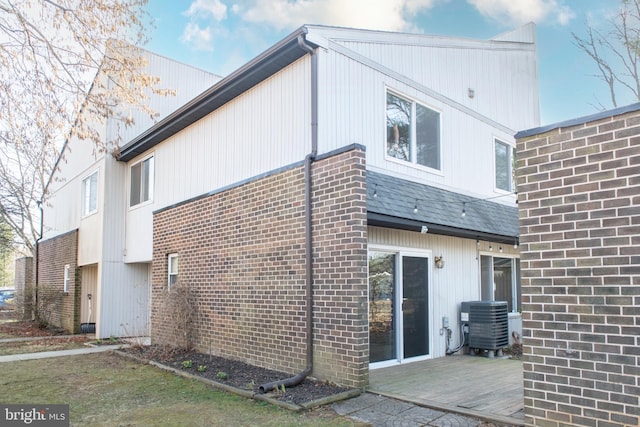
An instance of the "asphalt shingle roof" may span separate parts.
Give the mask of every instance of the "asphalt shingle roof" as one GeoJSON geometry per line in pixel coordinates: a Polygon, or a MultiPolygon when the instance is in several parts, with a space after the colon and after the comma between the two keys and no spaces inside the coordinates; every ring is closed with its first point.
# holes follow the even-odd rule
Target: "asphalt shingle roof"
{"type": "Polygon", "coordinates": [[[422,225],[427,225],[430,232],[470,238],[490,239],[507,242],[514,241],[519,234],[518,211],[516,207],[511,207],[494,201],[481,199],[375,172],[367,171],[367,208],[370,224],[377,225],[397,226],[401,228],[419,230],[422,225]],[[466,214],[463,218],[461,214],[464,207],[466,214]],[[417,205],[417,213],[413,211],[417,205]]]}

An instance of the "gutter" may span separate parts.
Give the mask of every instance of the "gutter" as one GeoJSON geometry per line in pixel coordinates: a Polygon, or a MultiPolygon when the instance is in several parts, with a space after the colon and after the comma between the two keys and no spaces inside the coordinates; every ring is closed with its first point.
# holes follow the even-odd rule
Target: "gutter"
{"type": "Polygon", "coordinates": [[[307,349],[305,370],[292,377],[267,383],[260,386],[260,392],[264,393],[280,387],[294,387],[302,382],[313,370],[313,271],[312,210],[312,187],[311,170],[312,164],[316,158],[318,149],[318,67],[317,56],[312,46],[306,44],[303,33],[297,36],[298,46],[309,54],[311,59],[311,152],[305,157],[304,164],[305,198],[305,230],[306,252],[305,256],[306,266],[306,344],[307,349]]]}
{"type": "Polygon", "coordinates": [[[307,47],[312,48],[316,45],[304,43],[301,45],[298,41],[300,37],[304,38],[308,31],[307,26],[302,26],[288,36],[200,94],[121,147],[120,156],[118,160],[126,162],[143,153],[219,108],[302,57],[309,53],[307,47]]]}

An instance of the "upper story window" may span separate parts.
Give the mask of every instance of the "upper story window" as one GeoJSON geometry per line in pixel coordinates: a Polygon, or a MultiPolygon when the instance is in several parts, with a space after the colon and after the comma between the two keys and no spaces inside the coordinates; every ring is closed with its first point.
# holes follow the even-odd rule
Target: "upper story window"
{"type": "Polygon", "coordinates": [[[515,191],[515,148],[505,142],[495,139],[495,184],[497,189],[511,192],[515,191]]]}
{"type": "Polygon", "coordinates": [[[134,206],[152,199],[153,195],[154,165],[154,158],[151,156],[131,166],[130,206],[134,206]]]}
{"type": "Polygon", "coordinates": [[[387,92],[386,118],[387,134],[387,156],[435,169],[440,170],[440,113],[416,102],[391,92],[387,92]]]}
{"type": "Polygon", "coordinates": [[[98,171],[96,171],[84,179],[83,178],[82,185],[82,216],[86,216],[96,212],[97,210],[97,205],[98,171]]]}

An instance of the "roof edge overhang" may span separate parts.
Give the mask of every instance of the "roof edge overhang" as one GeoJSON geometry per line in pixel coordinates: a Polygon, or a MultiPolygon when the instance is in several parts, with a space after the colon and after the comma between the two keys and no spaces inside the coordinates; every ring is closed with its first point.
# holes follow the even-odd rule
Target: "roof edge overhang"
{"type": "Polygon", "coordinates": [[[602,111],[592,114],[563,121],[547,125],[520,131],[514,135],[514,139],[520,139],[538,135],[559,129],[582,125],[587,123],[604,119],[640,110],[640,103],[636,102],[631,104],[607,110],[602,111]]]}
{"type": "MultiPolygon", "coordinates": [[[[306,38],[308,31],[307,26],[302,26],[288,36],[193,99],[126,144],[121,148],[119,161],[129,161],[182,130],[268,78],[308,53],[299,44],[299,37],[306,38]]],[[[317,44],[306,41],[316,48],[317,44]]]]}
{"type": "Polygon", "coordinates": [[[490,241],[496,243],[509,243],[513,244],[516,237],[460,228],[438,224],[410,219],[397,217],[373,212],[367,212],[367,222],[369,226],[373,226],[418,232],[422,232],[424,226],[426,226],[429,234],[441,235],[476,240],[490,241]]]}

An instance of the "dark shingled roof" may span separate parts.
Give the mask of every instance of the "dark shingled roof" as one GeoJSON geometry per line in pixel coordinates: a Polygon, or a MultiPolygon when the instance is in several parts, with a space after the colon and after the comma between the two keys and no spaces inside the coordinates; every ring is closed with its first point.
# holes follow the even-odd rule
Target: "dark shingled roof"
{"type": "Polygon", "coordinates": [[[429,233],[499,242],[512,243],[516,240],[519,233],[518,214],[517,208],[492,201],[475,198],[446,190],[367,170],[367,200],[368,224],[373,225],[419,231],[426,224],[429,233]],[[418,209],[417,213],[413,213],[416,205],[418,209]],[[461,216],[464,207],[466,215],[461,216]]]}

